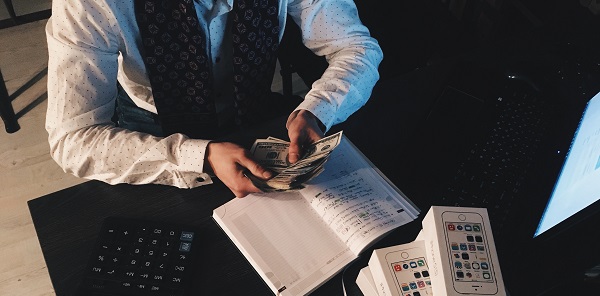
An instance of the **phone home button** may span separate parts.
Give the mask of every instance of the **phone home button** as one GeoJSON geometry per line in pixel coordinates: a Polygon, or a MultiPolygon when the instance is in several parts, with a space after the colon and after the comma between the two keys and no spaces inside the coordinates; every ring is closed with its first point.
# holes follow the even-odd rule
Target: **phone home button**
{"type": "Polygon", "coordinates": [[[459,214],[458,216],[459,220],[464,221],[466,220],[466,216],[463,214],[459,214]]]}
{"type": "Polygon", "coordinates": [[[409,258],[409,254],[406,252],[402,252],[401,255],[402,258],[405,259],[409,258]]]}

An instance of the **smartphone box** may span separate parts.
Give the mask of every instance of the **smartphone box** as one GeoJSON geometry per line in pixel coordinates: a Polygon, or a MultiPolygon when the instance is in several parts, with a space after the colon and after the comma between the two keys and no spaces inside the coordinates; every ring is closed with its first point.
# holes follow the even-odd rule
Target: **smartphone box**
{"type": "Polygon", "coordinates": [[[369,266],[366,266],[359,271],[356,281],[356,283],[360,289],[364,296],[379,296],[376,289],[375,283],[372,276],[369,266]]]}
{"type": "Polygon", "coordinates": [[[427,250],[427,259],[429,263],[433,294],[437,296],[492,295],[506,295],[487,210],[483,208],[432,206],[422,220],[422,233],[418,236],[423,239],[427,250]]]}
{"type": "Polygon", "coordinates": [[[419,240],[408,243],[374,250],[369,261],[369,266],[375,286],[377,292],[379,296],[393,296],[414,295],[429,296],[433,294],[431,288],[432,282],[430,279],[426,256],[426,250],[424,241],[419,240]]]}
{"type": "Polygon", "coordinates": [[[421,240],[425,240],[423,238],[423,232],[422,230],[420,231],[419,232],[416,238],[415,237],[415,241],[421,240]]]}

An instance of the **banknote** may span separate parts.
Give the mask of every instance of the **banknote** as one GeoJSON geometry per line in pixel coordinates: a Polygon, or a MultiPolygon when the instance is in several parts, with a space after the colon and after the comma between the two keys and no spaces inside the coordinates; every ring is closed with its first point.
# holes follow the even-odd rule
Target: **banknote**
{"type": "Polygon", "coordinates": [[[279,168],[284,169],[290,166],[291,164],[288,160],[288,153],[289,143],[285,142],[281,142],[272,140],[257,140],[253,145],[250,152],[259,163],[265,167],[273,169],[277,172],[279,168]]]}
{"type": "Polygon", "coordinates": [[[326,161],[331,153],[340,142],[342,135],[341,131],[324,138],[312,144],[305,149],[301,157],[297,162],[292,164],[288,161],[289,147],[289,142],[273,137],[269,137],[266,139],[257,139],[253,145],[250,152],[257,161],[266,168],[274,172],[275,176],[268,180],[264,180],[253,176],[248,172],[245,174],[253,183],[258,188],[265,192],[291,190],[303,188],[303,184],[307,182],[322,172],[326,161]]]}

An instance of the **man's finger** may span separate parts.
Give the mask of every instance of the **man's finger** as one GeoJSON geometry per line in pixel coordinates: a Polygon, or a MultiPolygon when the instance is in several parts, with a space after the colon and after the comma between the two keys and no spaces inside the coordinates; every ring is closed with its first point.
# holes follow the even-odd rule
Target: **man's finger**
{"type": "Polygon", "coordinates": [[[297,143],[297,141],[293,141],[293,139],[288,149],[288,160],[290,163],[294,163],[298,161],[300,157],[300,147],[297,143]]]}
{"type": "MultiPolygon", "coordinates": [[[[235,195],[236,197],[241,198],[246,196],[249,194],[263,192],[258,188],[256,187],[248,177],[246,177],[246,173],[242,173],[242,177],[239,181],[238,179],[238,184],[235,189],[232,189],[232,191],[235,195]]],[[[247,170],[248,172],[249,174],[249,170],[247,170]]]]}
{"type": "Polygon", "coordinates": [[[290,153],[288,154],[289,162],[291,163],[295,163],[299,160],[299,156],[300,157],[298,153],[290,153]]]}
{"type": "Polygon", "coordinates": [[[239,165],[246,169],[253,175],[257,177],[265,179],[269,179],[273,177],[273,173],[268,170],[262,167],[260,164],[249,158],[244,158],[240,160],[239,165]]]}

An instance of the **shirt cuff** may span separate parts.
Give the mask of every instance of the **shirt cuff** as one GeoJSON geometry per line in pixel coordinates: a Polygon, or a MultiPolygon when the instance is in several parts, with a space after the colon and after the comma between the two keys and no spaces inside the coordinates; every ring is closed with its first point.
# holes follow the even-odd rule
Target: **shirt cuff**
{"type": "Polygon", "coordinates": [[[178,167],[181,172],[189,172],[194,174],[193,180],[188,180],[190,187],[194,187],[211,184],[213,183],[210,175],[206,172],[204,172],[204,165],[207,145],[209,144],[210,140],[187,139],[181,144],[179,153],[180,161],[178,167]]]}
{"type": "Polygon", "coordinates": [[[325,127],[325,131],[329,130],[333,124],[335,117],[336,109],[334,105],[327,101],[310,95],[309,93],[303,101],[294,111],[295,112],[299,110],[306,110],[310,112],[317,117],[325,127]]]}

